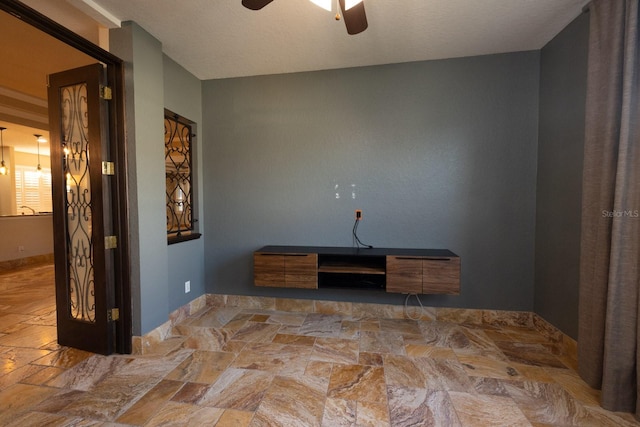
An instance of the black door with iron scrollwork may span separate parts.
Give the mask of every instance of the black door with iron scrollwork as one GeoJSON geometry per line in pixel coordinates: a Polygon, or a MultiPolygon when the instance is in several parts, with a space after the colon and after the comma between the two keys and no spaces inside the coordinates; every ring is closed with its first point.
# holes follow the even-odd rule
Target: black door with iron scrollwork
{"type": "Polygon", "coordinates": [[[101,94],[105,74],[102,64],[95,64],[50,75],[48,92],[51,148],[55,267],[58,344],[102,354],[114,353],[115,327],[111,317],[114,300],[113,257],[108,245],[109,239],[104,239],[112,233],[111,202],[111,175],[103,173],[103,162],[106,156],[109,141],[107,133],[108,109],[101,94]]]}

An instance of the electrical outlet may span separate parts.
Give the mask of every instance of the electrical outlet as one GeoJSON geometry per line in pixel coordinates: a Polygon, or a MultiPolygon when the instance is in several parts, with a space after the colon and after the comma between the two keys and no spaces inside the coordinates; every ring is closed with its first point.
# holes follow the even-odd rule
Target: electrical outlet
{"type": "Polygon", "coordinates": [[[190,291],[190,281],[186,281],[185,284],[185,293],[189,293],[190,291]]]}
{"type": "Polygon", "coordinates": [[[21,245],[19,246],[18,247],[18,252],[23,252],[25,251],[25,247],[21,245]]]}
{"type": "Polygon", "coordinates": [[[358,209],[356,209],[355,212],[355,219],[357,220],[361,220],[362,218],[362,210],[358,209]]]}

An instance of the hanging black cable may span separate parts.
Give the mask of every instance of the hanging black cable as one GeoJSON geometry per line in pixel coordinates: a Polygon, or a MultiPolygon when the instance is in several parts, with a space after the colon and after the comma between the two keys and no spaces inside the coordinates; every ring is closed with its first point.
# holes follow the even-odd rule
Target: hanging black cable
{"type": "Polygon", "coordinates": [[[352,230],[353,240],[354,244],[357,248],[364,247],[372,249],[374,247],[371,245],[369,245],[362,243],[357,235],[357,230],[360,220],[356,219],[352,230]]]}

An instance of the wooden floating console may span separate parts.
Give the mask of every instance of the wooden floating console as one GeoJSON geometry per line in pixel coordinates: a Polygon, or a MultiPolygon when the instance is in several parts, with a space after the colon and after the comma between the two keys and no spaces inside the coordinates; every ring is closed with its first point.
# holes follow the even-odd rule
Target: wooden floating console
{"type": "Polygon", "coordinates": [[[266,246],[254,252],[254,282],[256,286],[304,288],[308,289],[327,288],[344,288],[375,289],[394,293],[417,294],[460,294],[460,258],[450,250],[438,249],[351,248],[346,247],[270,246],[266,246]]]}

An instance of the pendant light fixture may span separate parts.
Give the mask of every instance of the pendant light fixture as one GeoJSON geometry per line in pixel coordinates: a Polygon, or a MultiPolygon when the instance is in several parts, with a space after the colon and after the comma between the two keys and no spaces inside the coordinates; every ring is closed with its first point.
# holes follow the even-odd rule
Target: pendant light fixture
{"type": "Polygon", "coordinates": [[[0,151],[2,152],[1,159],[2,159],[0,165],[0,175],[7,175],[8,173],[8,169],[5,164],[4,157],[4,152],[3,135],[3,131],[7,129],[4,127],[0,127],[0,151]]]}
{"type": "Polygon", "coordinates": [[[42,173],[42,170],[40,162],[40,152],[39,147],[40,143],[42,143],[46,142],[46,138],[45,140],[42,135],[38,134],[33,134],[36,138],[37,144],[37,166],[36,170],[37,170],[38,177],[40,177],[42,173]]]}

